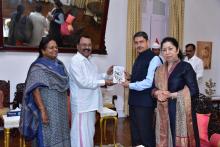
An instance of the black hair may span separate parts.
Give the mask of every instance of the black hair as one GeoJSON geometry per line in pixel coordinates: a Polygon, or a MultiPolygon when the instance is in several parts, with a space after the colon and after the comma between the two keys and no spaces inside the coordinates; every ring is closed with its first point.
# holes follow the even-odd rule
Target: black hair
{"type": "Polygon", "coordinates": [[[37,12],[41,12],[42,10],[42,5],[41,4],[37,4],[35,7],[35,11],[37,12]]]}
{"type": "Polygon", "coordinates": [[[138,32],[136,32],[133,37],[133,41],[136,37],[143,37],[147,42],[148,40],[148,36],[146,32],[140,31],[138,32]]]}
{"type": "Polygon", "coordinates": [[[189,48],[187,47],[192,46],[193,50],[195,51],[196,50],[196,46],[192,43],[190,43],[186,45],[185,48],[189,48]]]}
{"type": "Polygon", "coordinates": [[[175,46],[178,51],[179,49],[178,57],[181,61],[184,57],[182,52],[179,48],[179,44],[177,40],[175,38],[171,37],[166,37],[162,40],[161,45],[161,50],[163,48],[163,44],[167,42],[169,42],[175,46]]]}
{"type": "Polygon", "coordinates": [[[24,5],[20,4],[17,6],[17,12],[23,13],[25,9],[24,5]]]}
{"type": "Polygon", "coordinates": [[[54,4],[59,8],[61,8],[63,5],[61,1],[59,0],[54,0],[54,4]]]}
{"type": "Polygon", "coordinates": [[[48,36],[45,37],[42,37],[41,42],[40,40],[39,49],[38,47],[39,54],[38,58],[44,57],[43,56],[42,50],[45,50],[47,47],[48,43],[52,40],[55,40],[48,36]]]}
{"type": "Polygon", "coordinates": [[[17,12],[15,17],[15,21],[18,22],[20,19],[22,14],[24,13],[25,9],[24,5],[20,4],[17,6],[17,12]]]}
{"type": "Polygon", "coordinates": [[[81,35],[77,38],[77,39],[76,43],[79,44],[80,43],[80,39],[84,37],[85,38],[89,38],[91,40],[93,39],[88,35],[83,34],[81,35]]]}

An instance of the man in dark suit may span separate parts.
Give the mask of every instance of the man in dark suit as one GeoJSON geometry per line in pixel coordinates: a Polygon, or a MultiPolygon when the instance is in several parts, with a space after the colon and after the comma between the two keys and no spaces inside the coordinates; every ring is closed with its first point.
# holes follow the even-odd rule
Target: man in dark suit
{"type": "Polygon", "coordinates": [[[125,81],[122,85],[126,88],[130,88],[129,95],[129,108],[130,122],[131,132],[132,146],[137,146],[142,145],[146,147],[155,147],[155,138],[153,124],[153,119],[154,113],[155,103],[151,95],[152,86],[153,82],[155,69],[161,64],[159,57],[154,54],[148,47],[149,42],[148,39],[148,35],[144,32],[138,32],[133,36],[134,46],[139,55],[137,57],[133,65],[132,69],[132,73],[130,77],[130,81],[125,81]]]}

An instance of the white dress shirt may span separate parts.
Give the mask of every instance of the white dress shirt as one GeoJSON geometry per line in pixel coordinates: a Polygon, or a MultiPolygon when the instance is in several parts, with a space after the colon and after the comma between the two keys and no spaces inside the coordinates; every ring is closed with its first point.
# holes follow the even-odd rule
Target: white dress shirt
{"type": "Polygon", "coordinates": [[[98,74],[97,66],[88,58],[84,57],[81,53],[78,52],[77,54],[72,57],[71,62],[69,69],[70,86],[71,96],[71,110],[74,112],[85,112],[94,111],[99,109],[102,108],[102,96],[101,92],[100,87],[101,86],[105,85],[105,80],[103,79],[107,78],[107,74],[98,74]]]}
{"type": "Polygon", "coordinates": [[[188,57],[185,57],[184,61],[185,61],[191,64],[191,65],[196,73],[197,79],[198,80],[199,80],[203,77],[203,73],[204,69],[203,62],[200,58],[194,55],[192,58],[188,59],[188,57]]]}

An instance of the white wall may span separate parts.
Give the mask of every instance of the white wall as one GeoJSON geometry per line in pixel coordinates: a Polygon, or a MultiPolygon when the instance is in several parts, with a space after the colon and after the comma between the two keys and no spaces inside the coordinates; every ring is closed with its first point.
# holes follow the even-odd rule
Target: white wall
{"type": "MultiPolygon", "coordinates": [[[[107,23],[105,40],[107,49],[108,55],[93,55],[94,59],[98,66],[101,72],[105,72],[107,68],[111,65],[120,65],[125,66],[125,55],[126,41],[127,7],[127,0],[110,0],[107,23]]],[[[11,101],[13,101],[15,89],[16,84],[19,83],[24,82],[26,77],[27,72],[30,65],[36,58],[38,55],[38,53],[16,52],[0,52],[0,79],[5,80],[10,80],[11,84],[11,101]]],[[[114,93],[118,95],[118,104],[117,104],[120,115],[118,116],[122,115],[123,103],[123,88],[120,86],[116,86],[114,93]]],[[[69,53],[70,54],[59,53],[59,59],[61,59],[68,68],[69,62],[73,54],[69,53]]]]}
{"type": "MultiPolygon", "coordinates": [[[[184,44],[191,42],[196,44],[197,41],[211,41],[213,42],[212,51],[211,70],[205,70],[204,75],[203,82],[210,78],[211,78],[215,81],[217,86],[216,89],[216,95],[220,95],[220,76],[219,78],[220,70],[219,72],[220,66],[219,62],[220,48],[220,28],[219,30],[220,24],[220,1],[218,0],[186,0],[185,2],[184,35],[184,44]]],[[[200,88],[201,92],[205,91],[204,90],[204,85],[200,88]]]]}

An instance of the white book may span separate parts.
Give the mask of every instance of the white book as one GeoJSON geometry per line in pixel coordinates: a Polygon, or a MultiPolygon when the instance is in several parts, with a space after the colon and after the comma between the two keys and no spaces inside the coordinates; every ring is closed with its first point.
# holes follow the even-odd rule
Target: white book
{"type": "Polygon", "coordinates": [[[113,69],[113,83],[120,83],[125,82],[125,72],[124,74],[125,68],[122,66],[114,66],[113,69]]]}

